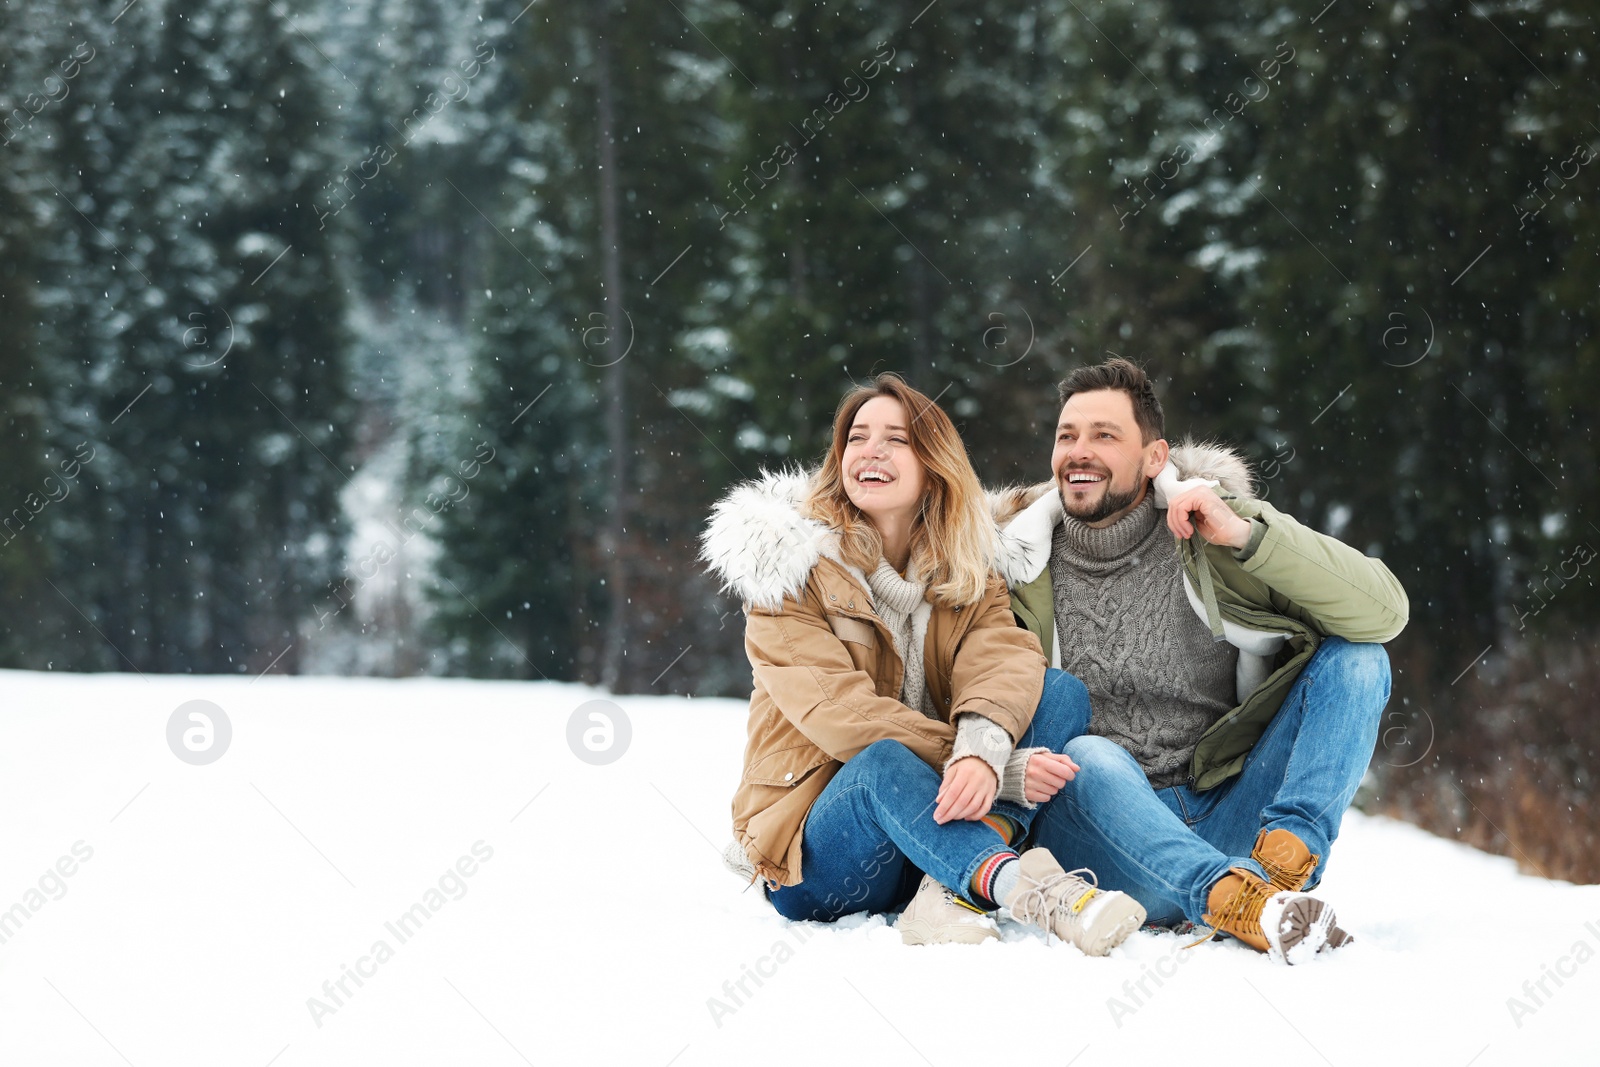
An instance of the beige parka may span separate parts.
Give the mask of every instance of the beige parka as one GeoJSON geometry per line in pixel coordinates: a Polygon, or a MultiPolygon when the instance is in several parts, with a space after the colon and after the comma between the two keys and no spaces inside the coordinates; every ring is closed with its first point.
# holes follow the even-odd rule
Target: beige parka
{"type": "Polygon", "coordinates": [[[746,605],[745,647],[754,675],[742,776],[732,804],[734,834],[758,875],[770,884],[791,885],[801,882],[801,845],[806,813],[843,763],[877,740],[894,739],[941,772],[952,751],[955,715],[973,711],[1002,726],[1015,743],[1027,729],[1042,693],[1046,662],[1038,638],[1015,622],[1005,580],[992,575],[982,601],[959,607],[933,602],[923,647],[925,682],[939,717],[930,718],[900,702],[904,668],[887,627],[874,610],[865,575],[837,557],[837,534],[798,511],[806,483],[801,473],[771,475],[735,488],[718,504],[703,540],[702,559],[746,605]]]}

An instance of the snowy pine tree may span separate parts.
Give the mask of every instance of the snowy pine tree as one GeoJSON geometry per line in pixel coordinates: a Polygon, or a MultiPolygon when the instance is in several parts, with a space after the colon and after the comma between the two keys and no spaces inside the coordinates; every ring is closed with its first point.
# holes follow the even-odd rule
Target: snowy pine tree
{"type": "Polygon", "coordinates": [[[330,572],[337,490],[343,481],[342,288],[334,247],[314,210],[313,194],[341,164],[330,140],[327,81],[315,52],[274,9],[215,2],[188,9],[151,2],[130,8],[115,22],[98,11],[76,24],[97,54],[75,83],[74,106],[59,113],[57,137],[40,167],[55,193],[46,203],[57,238],[40,273],[38,345],[58,360],[51,406],[59,440],[87,439],[96,456],[85,468],[85,492],[51,519],[61,559],[58,584],[77,614],[60,637],[78,667],[232,671],[293,668],[295,627],[330,572]]]}

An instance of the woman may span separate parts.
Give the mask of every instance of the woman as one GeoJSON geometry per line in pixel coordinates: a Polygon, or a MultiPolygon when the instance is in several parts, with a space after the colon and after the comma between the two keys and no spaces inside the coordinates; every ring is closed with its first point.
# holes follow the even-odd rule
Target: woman
{"type": "Polygon", "coordinates": [[[765,882],[768,899],[786,919],[832,921],[847,913],[903,910],[899,925],[906,943],[975,942],[999,935],[986,913],[999,906],[1094,955],[1104,955],[1143,922],[1144,910],[1126,894],[1099,891],[1041,849],[1017,854],[1037,804],[1053,795],[1077,769],[1056,751],[1088,725],[1088,693],[1074,677],[1046,669],[1038,640],[1014,622],[1005,583],[991,572],[997,537],[980,487],[953,424],[939,406],[892,374],[849,392],[838,409],[827,459],[811,477],[772,475],[735,489],[716,507],[701,556],[746,605],[746,649],[755,675],[743,776],[733,802],[736,861],[765,882]]]}

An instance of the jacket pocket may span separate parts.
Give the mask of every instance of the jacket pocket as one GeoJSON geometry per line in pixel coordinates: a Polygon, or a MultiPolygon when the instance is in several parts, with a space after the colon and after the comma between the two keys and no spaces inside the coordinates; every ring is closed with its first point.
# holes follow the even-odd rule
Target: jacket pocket
{"type": "Polygon", "coordinates": [[[751,784],[787,788],[797,785],[818,768],[832,761],[832,756],[808,742],[770,751],[748,766],[743,774],[744,781],[751,784]]]}

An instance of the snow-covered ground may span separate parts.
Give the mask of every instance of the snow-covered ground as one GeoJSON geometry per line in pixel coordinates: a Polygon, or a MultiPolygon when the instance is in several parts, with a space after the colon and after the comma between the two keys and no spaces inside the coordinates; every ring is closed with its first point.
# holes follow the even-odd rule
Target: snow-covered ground
{"type": "MultiPolygon", "coordinates": [[[[575,686],[426,680],[93,676],[0,672],[0,910],[0,1065],[134,1065],[624,1064],[651,1067],[718,1063],[957,1064],[1434,1064],[1454,1066],[1600,1063],[1600,890],[1522,877],[1511,864],[1393,822],[1349,814],[1323,890],[1359,943],[1301,968],[1285,968],[1229,943],[1182,950],[1179,936],[1138,933],[1109,959],[1095,960],[1009,924],[1004,944],[908,949],[881,918],[791,927],[719,865],[744,735],[744,706],[724,699],[621,698],[632,737],[614,723],[609,764],[580,761],[569,741],[574,712],[605,694],[575,686]],[[208,765],[181,761],[169,746],[169,720],[189,700],[212,701],[232,724],[227,751],[208,765]]],[[[183,720],[176,735],[203,750],[205,722],[183,720]]],[[[603,747],[603,723],[579,721],[580,734],[603,747]]]]}

